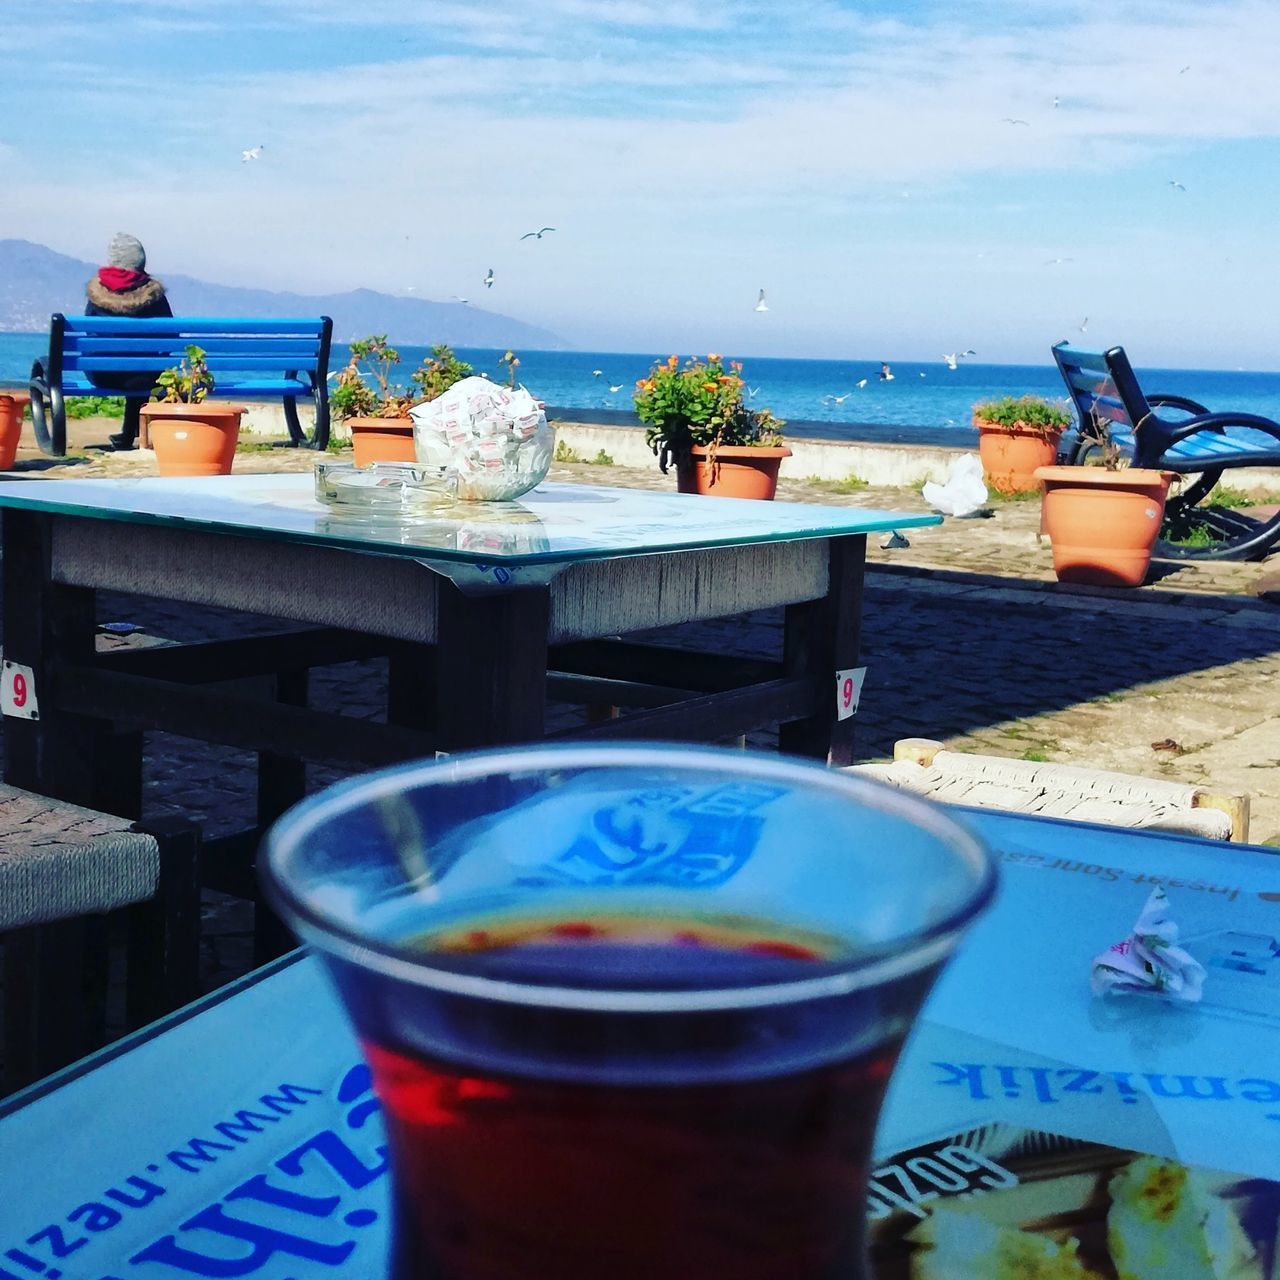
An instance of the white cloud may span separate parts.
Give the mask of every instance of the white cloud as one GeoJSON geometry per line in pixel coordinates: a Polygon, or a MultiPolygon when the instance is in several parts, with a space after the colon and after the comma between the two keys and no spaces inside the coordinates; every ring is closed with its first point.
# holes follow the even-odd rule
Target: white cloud
{"type": "MultiPolygon", "coordinates": [[[[1240,203],[1215,213],[1209,195],[1223,179],[1220,150],[1280,133],[1280,82],[1270,67],[1280,40],[1280,8],[1247,0],[1212,5],[1083,0],[1064,24],[1058,6],[1004,8],[1001,20],[952,7],[876,19],[821,1],[771,12],[767,6],[550,0],[544,5],[385,2],[365,15],[336,0],[262,0],[256,7],[226,6],[283,52],[305,35],[310,53],[202,71],[151,56],[134,65],[110,56],[22,86],[27,111],[62,122],[65,164],[49,154],[48,130],[11,140],[11,162],[56,180],[21,184],[7,211],[20,233],[69,249],[97,242],[106,223],[144,227],[153,261],[230,281],[322,290],[361,283],[446,297],[472,288],[478,269],[498,268],[504,309],[579,335],[607,331],[694,336],[737,325],[746,339],[809,341],[865,323],[869,298],[880,326],[954,331],[999,320],[984,292],[1017,286],[1028,332],[1057,314],[1096,313],[1105,303],[1081,269],[1043,280],[1043,262],[1058,255],[1105,263],[1116,294],[1172,265],[1195,272],[1195,251],[1217,219],[1241,219],[1240,203]],[[777,303],[764,330],[740,300],[766,283],[777,303]],[[563,229],[535,247],[517,242],[521,231],[547,221],[563,229]],[[261,163],[240,165],[241,148],[266,143],[261,163]],[[1189,186],[1182,204],[1170,204],[1169,177],[1189,186]]],[[[100,35],[109,11],[61,3],[46,69],[84,45],[85,23],[100,35]]],[[[149,21],[198,21],[206,7],[136,0],[149,21]]],[[[1274,207],[1276,179],[1257,173],[1258,210],[1274,207]]],[[[1266,252],[1262,228],[1243,230],[1246,257],[1266,252]]]]}

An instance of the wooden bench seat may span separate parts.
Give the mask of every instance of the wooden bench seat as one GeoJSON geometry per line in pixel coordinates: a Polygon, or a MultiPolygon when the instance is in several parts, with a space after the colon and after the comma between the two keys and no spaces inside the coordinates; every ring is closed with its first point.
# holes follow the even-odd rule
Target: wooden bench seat
{"type": "Polygon", "coordinates": [[[149,318],[67,316],[57,313],[51,317],[49,356],[33,364],[30,383],[32,424],[38,443],[45,452],[58,457],[65,453],[65,398],[77,396],[123,395],[141,399],[144,393],[112,389],[110,375],[137,374],[143,382],[180,363],[189,344],[201,347],[215,382],[214,399],[281,399],[291,443],[324,450],[329,436],[328,370],[333,321],[328,317],[271,319],[165,317],[149,318]],[[308,438],[296,413],[299,398],[314,401],[316,425],[308,438]]]}

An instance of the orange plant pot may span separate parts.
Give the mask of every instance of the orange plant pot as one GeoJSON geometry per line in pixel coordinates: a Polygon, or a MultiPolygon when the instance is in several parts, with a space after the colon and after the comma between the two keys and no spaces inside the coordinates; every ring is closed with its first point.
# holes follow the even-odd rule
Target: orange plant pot
{"type": "Polygon", "coordinates": [[[218,475],[231,473],[244,407],[208,401],[195,404],[150,402],[141,411],[160,474],[169,476],[218,475]]]}
{"type": "Polygon", "coordinates": [[[780,465],[784,458],[791,456],[791,450],[783,446],[767,447],[721,446],[716,449],[714,463],[709,462],[706,448],[694,446],[690,455],[676,460],[678,492],[714,496],[771,500],[775,496],[780,465]]]}
{"type": "Polygon", "coordinates": [[[1172,472],[1131,468],[1112,471],[1086,466],[1048,466],[1037,469],[1036,478],[1044,482],[1043,523],[1052,543],[1054,568],[1059,581],[1089,585],[1138,586],[1144,581],[1163,517],[1172,472]]]}
{"type": "Polygon", "coordinates": [[[1038,468],[1052,466],[1061,432],[1055,432],[1047,437],[1039,433],[975,419],[974,423],[979,431],[979,453],[987,483],[994,489],[1005,494],[1027,492],[1040,487],[1035,474],[1038,468]]]}
{"type": "Polygon", "coordinates": [[[356,466],[366,466],[378,461],[416,461],[413,423],[410,418],[371,418],[353,417],[345,421],[351,433],[356,466]]]}
{"type": "Polygon", "coordinates": [[[26,392],[8,391],[0,393],[0,470],[7,470],[13,467],[18,447],[20,442],[24,410],[29,401],[29,396],[26,392]]]}

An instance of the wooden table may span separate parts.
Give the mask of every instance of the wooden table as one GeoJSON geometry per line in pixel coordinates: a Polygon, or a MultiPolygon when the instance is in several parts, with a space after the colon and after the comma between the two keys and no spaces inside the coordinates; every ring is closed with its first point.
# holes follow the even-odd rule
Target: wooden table
{"type": "MultiPolygon", "coordinates": [[[[315,501],[311,475],[0,483],[4,544],[4,636],[7,690],[20,678],[21,706],[6,700],[6,781],[134,817],[138,790],[125,752],[102,749],[102,731],[159,730],[264,753],[275,762],[311,759],[367,767],[420,755],[543,738],[547,699],[628,711],[573,730],[575,736],[722,740],[779,720],[783,749],[846,764],[853,753],[849,671],[857,666],[863,561],[867,533],[939,522],[940,517],[546,483],[514,504],[467,504],[416,518],[351,516],[315,501]],[[101,589],[267,614],[306,627],[279,636],[95,656],[94,596],[101,589]],[[780,662],[744,660],[623,641],[629,632],[709,619],[785,605],[785,652],[780,662]],[[306,668],[374,653],[391,655],[390,725],[375,724],[306,707],[306,668]],[[211,684],[266,672],[278,678],[276,702],[269,707],[211,684]]],[[[268,782],[268,811],[297,797],[298,777],[279,764],[268,782]]]]}
{"type": "MultiPolygon", "coordinates": [[[[998,898],[933,992],[896,1071],[877,1139],[879,1158],[868,1207],[876,1230],[899,1233],[954,1204],[982,1208],[1018,1183],[1022,1195],[1054,1160],[1103,1169],[1101,1183],[1138,1153],[1234,1175],[1233,1214],[1251,1204],[1250,1231],[1274,1240],[1280,1177],[1280,999],[1280,859],[1260,848],[978,811],[957,811],[1001,857],[1003,881],[998,898]],[[1090,959],[1128,932],[1155,882],[1166,884],[1185,944],[1209,970],[1202,1004],[1180,1008],[1152,1000],[1102,1001],[1089,994],[1090,959]],[[979,1165],[961,1187],[938,1188],[936,1154],[973,1151],[1002,1172],[979,1165]],[[1057,1135],[1034,1144],[1031,1160],[1003,1154],[1021,1129],[1057,1135]]],[[[174,1280],[195,1275],[252,1275],[264,1279],[383,1275],[388,1198],[380,1123],[355,1040],[315,961],[298,952],[0,1106],[0,1243],[34,1261],[0,1252],[0,1280],[65,1273],[89,1280],[174,1280]],[[208,1259],[247,1258],[254,1239],[270,1256],[240,1270],[218,1270],[208,1259]]]]}

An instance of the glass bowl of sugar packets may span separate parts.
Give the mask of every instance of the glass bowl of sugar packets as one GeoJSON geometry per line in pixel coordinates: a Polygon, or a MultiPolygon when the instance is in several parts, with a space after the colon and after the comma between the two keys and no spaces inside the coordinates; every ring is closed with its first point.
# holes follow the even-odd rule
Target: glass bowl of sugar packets
{"type": "Polygon", "coordinates": [[[451,481],[456,499],[464,501],[510,501],[533,489],[548,474],[554,448],[554,432],[548,424],[543,409],[523,387],[508,388],[475,376],[463,379],[438,398],[410,410],[414,425],[415,449],[419,464],[431,469],[438,468],[451,481]]]}
{"type": "Polygon", "coordinates": [[[516,499],[543,481],[550,467],[555,440],[541,405],[523,388],[506,388],[479,376],[462,379],[438,399],[412,407],[416,462],[377,462],[362,468],[348,461],[320,460],[315,469],[316,498],[330,506],[376,508],[385,514],[399,508],[407,515],[455,502],[504,502],[516,499]]]}

